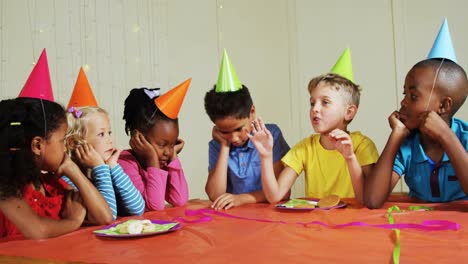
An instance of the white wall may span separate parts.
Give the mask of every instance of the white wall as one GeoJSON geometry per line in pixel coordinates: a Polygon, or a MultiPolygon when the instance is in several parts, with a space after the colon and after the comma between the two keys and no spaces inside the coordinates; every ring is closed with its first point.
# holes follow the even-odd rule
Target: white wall
{"type": "MultiPolygon", "coordinates": [[[[180,114],[181,136],[187,141],[181,157],[189,184],[191,198],[206,198],[204,187],[207,173],[208,153],[207,144],[211,136],[211,124],[203,109],[203,96],[216,82],[222,49],[226,48],[242,82],[250,88],[259,114],[267,121],[277,123],[291,146],[312,132],[308,116],[308,97],[306,85],[312,77],[328,71],[345,48],[351,47],[355,80],[362,88],[361,104],[358,115],[351,125],[351,130],[359,130],[371,137],[381,151],[389,133],[387,118],[390,113],[398,108],[405,74],[414,63],[425,58],[430,49],[444,17],[448,18],[451,33],[460,66],[468,67],[468,51],[463,44],[468,42],[466,13],[468,2],[461,0],[436,1],[406,0],[385,1],[365,0],[348,1],[342,0],[319,1],[303,0],[133,0],[0,0],[0,98],[15,97],[21,89],[42,49],[47,48],[50,69],[56,100],[67,105],[80,66],[87,65],[87,75],[100,105],[111,113],[117,147],[128,148],[128,139],[123,130],[123,101],[132,87],[162,87],[164,92],[191,76],[193,80],[180,114]]],[[[299,180],[293,190],[293,196],[303,195],[303,181],[299,180]]],[[[459,110],[459,118],[468,119],[468,105],[459,110]]]]}

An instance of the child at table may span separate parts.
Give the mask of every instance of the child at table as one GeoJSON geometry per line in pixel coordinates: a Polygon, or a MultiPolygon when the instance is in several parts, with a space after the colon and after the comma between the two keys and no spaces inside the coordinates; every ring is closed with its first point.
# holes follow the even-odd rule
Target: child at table
{"type": "Polygon", "coordinates": [[[366,182],[366,203],[369,208],[377,208],[381,207],[400,178],[405,174],[405,181],[409,188],[409,196],[415,197],[421,200],[432,202],[445,202],[462,199],[467,199],[468,187],[468,176],[466,168],[468,161],[468,122],[452,117],[465,101],[468,91],[467,75],[463,69],[456,63],[447,59],[426,59],[413,66],[406,76],[404,88],[404,97],[401,102],[401,109],[390,114],[389,121],[392,131],[380,158],[366,182]]]}
{"type": "MultiPolygon", "coordinates": [[[[209,173],[205,189],[212,203],[211,207],[217,210],[226,209],[244,204],[261,202],[265,202],[265,196],[262,190],[260,164],[260,158],[254,146],[247,136],[251,133],[250,125],[255,116],[255,107],[252,101],[248,88],[240,83],[225,51],[224,53],[217,85],[205,94],[205,109],[214,126],[212,130],[212,139],[209,143],[209,173]],[[234,79],[234,83],[227,82],[234,79]]],[[[272,131],[273,139],[273,156],[270,163],[275,173],[279,173],[283,167],[280,161],[281,157],[289,150],[289,146],[284,139],[280,128],[273,124],[267,124],[268,129],[272,131]]],[[[290,195],[286,193],[281,197],[290,195]]]]}
{"type": "MultiPolygon", "coordinates": [[[[255,120],[252,125],[253,135],[248,135],[261,156],[262,184],[265,195],[270,203],[276,203],[288,192],[301,172],[305,170],[305,193],[307,197],[321,198],[333,194],[343,197],[354,197],[362,203],[364,178],[369,174],[372,167],[378,158],[378,153],[374,143],[370,139],[359,132],[348,132],[347,127],[356,115],[359,105],[360,91],[358,86],[352,80],[352,72],[350,68],[343,76],[333,73],[321,75],[312,79],[307,86],[310,94],[310,120],[313,128],[316,133],[304,139],[295,145],[281,160],[285,165],[277,180],[271,163],[272,157],[272,145],[273,139],[269,130],[260,119],[255,120]]],[[[351,67],[350,57],[348,48],[336,64],[346,63],[351,67]]],[[[332,71],[337,72],[336,65],[332,71]]]]}
{"type": "Polygon", "coordinates": [[[382,154],[370,176],[366,181],[365,192],[365,203],[370,208],[377,208],[381,207],[400,178],[404,175],[405,181],[409,188],[409,196],[425,201],[434,202],[446,202],[462,199],[468,199],[468,174],[466,168],[468,161],[468,123],[453,117],[465,101],[468,93],[468,83],[466,73],[462,67],[458,65],[446,18],[443,23],[426,60],[422,60],[413,66],[406,76],[400,110],[392,113],[388,119],[392,130],[382,154]]]}
{"type": "Polygon", "coordinates": [[[165,94],[160,97],[159,88],[154,89],[140,88],[132,89],[125,101],[124,116],[126,133],[131,135],[129,144],[131,149],[122,151],[118,161],[146,201],[146,211],[161,210],[165,209],[165,200],[174,206],[183,206],[188,200],[188,188],[183,169],[177,154],[183,149],[184,141],[179,138],[178,114],[184,97],[190,83],[190,79],[165,94]]]}
{"type": "Polygon", "coordinates": [[[77,166],[65,153],[64,139],[67,128],[66,118],[64,109],[58,104],[51,101],[34,98],[18,98],[0,101],[0,163],[2,170],[0,178],[0,237],[17,237],[22,235],[27,238],[38,239],[58,236],[78,229],[82,224],[86,215],[90,223],[99,225],[109,223],[110,219],[106,217],[105,211],[109,209],[105,201],[96,189],[85,177],[77,166]],[[58,177],[66,174],[73,182],[80,192],[75,192],[63,181],[58,177]]]}
{"type": "Polygon", "coordinates": [[[120,152],[113,144],[111,127],[108,113],[102,108],[95,106],[86,106],[82,107],[70,107],[67,114],[68,124],[68,129],[66,135],[67,146],[72,158],[79,166],[85,175],[89,178],[104,197],[112,212],[112,219],[116,220],[117,214],[122,216],[131,215],[141,215],[144,213],[145,203],[139,191],[137,190],[128,176],[117,162],[120,152]]]}

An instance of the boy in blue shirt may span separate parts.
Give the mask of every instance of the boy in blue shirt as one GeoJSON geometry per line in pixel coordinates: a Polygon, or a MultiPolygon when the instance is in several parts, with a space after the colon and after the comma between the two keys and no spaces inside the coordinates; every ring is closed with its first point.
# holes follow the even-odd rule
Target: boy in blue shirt
{"type": "MultiPolygon", "coordinates": [[[[260,164],[260,158],[256,149],[248,137],[251,132],[251,123],[255,118],[255,107],[247,87],[240,83],[226,53],[224,51],[218,82],[216,86],[205,94],[205,109],[211,120],[215,125],[212,130],[212,139],[209,143],[209,173],[205,189],[209,199],[213,201],[212,208],[217,210],[226,209],[244,204],[267,201],[262,191],[260,164]]],[[[274,167],[276,176],[283,168],[281,158],[290,149],[283,137],[280,128],[273,124],[266,124],[274,137],[273,157],[274,167]]]]}
{"type": "Polygon", "coordinates": [[[468,84],[466,72],[458,65],[452,48],[449,53],[453,56],[439,55],[431,56],[431,52],[429,58],[418,63],[409,71],[406,77],[404,87],[404,97],[402,101],[400,110],[391,114],[389,120],[392,131],[383,152],[369,177],[365,183],[364,194],[365,202],[369,208],[377,208],[381,207],[398,181],[403,175],[410,190],[409,195],[418,199],[431,202],[446,202],[462,199],[467,199],[468,187],[468,172],[465,167],[468,162],[468,122],[452,117],[463,104],[468,94],[468,84]]]}

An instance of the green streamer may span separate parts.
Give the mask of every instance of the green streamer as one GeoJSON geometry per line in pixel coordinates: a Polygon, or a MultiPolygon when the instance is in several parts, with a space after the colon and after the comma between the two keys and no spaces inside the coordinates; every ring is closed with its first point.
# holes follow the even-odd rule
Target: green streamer
{"type": "MultiPolygon", "coordinates": [[[[391,229],[395,231],[395,246],[393,252],[393,263],[395,264],[399,264],[400,252],[400,230],[398,229],[391,229]]],[[[394,219],[392,213],[393,212],[401,212],[400,208],[397,206],[395,205],[389,208],[388,207],[387,213],[389,224],[394,224],[394,219]]]]}
{"type": "Polygon", "coordinates": [[[427,211],[431,211],[435,209],[433,207],[425,206],[409,206],[408,209],[410,211],[416,211],[420,210],[427,211]]]}
{"type": "MultiPolygon", "coordinates": [[[[395,264],[399,264],[401,246],[400,245],[400,230],[398,229],[391,229],[395,231],[395,246],[393,252],[393,263],[395,264]]],[[[387,209],[387,214],[389,222],[389,224],[394,224],[394,219],[392,213],[392,212],[396,212],[399,213],[404,212],[397,206],[395,205],[387,209]]],[[[408,207],[408,211],[415,211],[422,210],[427,211],[434,210],[434,208],[432,207],[424,206],[420,205],[422,206],[410,206],[408,207]]]]}

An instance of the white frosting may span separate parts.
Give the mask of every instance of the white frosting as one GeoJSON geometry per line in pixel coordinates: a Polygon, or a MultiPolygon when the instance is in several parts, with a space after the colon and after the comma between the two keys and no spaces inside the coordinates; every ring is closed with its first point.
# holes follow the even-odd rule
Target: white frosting
{"type": "Polygon", "coordinates": [[[127,229],[129,234],[138,234],[142,233],[143,227],[143,225],[141,221],[134,221],[129,224],[127,229]]]}

